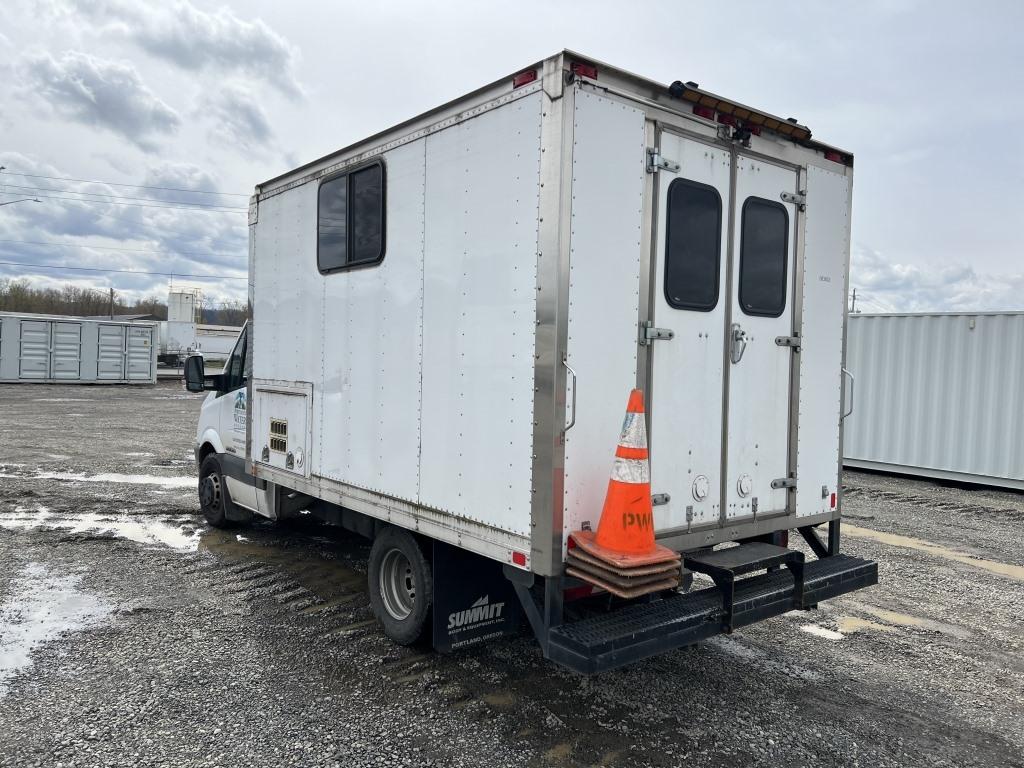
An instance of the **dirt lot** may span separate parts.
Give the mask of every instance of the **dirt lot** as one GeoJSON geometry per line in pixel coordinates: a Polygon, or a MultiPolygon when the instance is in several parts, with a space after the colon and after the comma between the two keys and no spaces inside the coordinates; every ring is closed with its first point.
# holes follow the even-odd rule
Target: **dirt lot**
{"type": "Polygon", "coordinates": [[[844,551],[878,559],[881,584],[806,613],[795,613],[613,673],[586,680],[546,663],[528,635],[447,657],[390,645],[372,619],[364,589],[367,543],[342,531],[314,525],[259,525],[226,533],[207,528],[198,512],[191,449],[200,400],[170,383],[141,389],[15,385],[0,386],[0,766],[220,766],[484,765],[875,766],[1024,766],[1024,497],[991,491],[945,488],[926,482],[855,473],[848,474],[844,551]]]}

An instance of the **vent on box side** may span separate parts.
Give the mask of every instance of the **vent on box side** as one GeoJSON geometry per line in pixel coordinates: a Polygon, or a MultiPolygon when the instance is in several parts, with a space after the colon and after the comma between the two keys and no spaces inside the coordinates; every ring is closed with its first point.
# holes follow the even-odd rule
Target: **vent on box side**
{"type": "Polygon", "coordinates": [[[287,431],[288,433],[287,421],[279,419],[271,419],[270,424],[270,450],[276,452],[285,453],[287,450],[287,431]]]}

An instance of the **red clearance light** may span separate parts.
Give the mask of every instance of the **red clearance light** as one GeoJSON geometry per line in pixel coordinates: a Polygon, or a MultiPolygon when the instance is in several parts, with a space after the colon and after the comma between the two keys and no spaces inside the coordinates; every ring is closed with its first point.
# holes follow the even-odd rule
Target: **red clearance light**
{"type": "Polygon", "coordinates": [[[536,70],[527,70],[514,76],[513,81],[513,88],[515,89],[533,82],[537,80],[537,74],[536,70]]]}
{"type": "Polygon", "coordinates": [[[692,112],[696,115],[709,120],[714,120],[715,116],[715,112],[713,108],[699,105],[695,105],[692,112]]]}
{"type": "Polygon", "coordinates": [[[834,151],[826,151],[824,155],[825,159],[838,163],[842,163],[843,159],[842,155],[838,152],[834,151]]]}
{"type": "Polygon", "coordinates": [[[835,510],[837,502],[837,496],[835,492],[832,492],[830,498],[830,508],[835,510]]]}
{"type": "Polygon", "coordinates": [[[578,62],[572,62],[570,66],[571,72],[578,76],[593,79],[598,79],[598,74],[597,69],[595,65],[578,62]]]}
{"type": "Polygon", "coordinates": [[[721,123],[726,125],[735,126],[737,122],[734,116],[722,113],[719,113],[717,117],[717,122],[721,123]]]}
{"type": "Polygon", "coordinates": [[[761,136],[761,126],[746,125],[745,128],[753,135],[761,136]]]}
{"type": "Polygon", "coordinates": [[[519,552],[512,552],[512,562],[518,566],[525,567],[526,563],[526,557],[525,553],[519,552]]]}

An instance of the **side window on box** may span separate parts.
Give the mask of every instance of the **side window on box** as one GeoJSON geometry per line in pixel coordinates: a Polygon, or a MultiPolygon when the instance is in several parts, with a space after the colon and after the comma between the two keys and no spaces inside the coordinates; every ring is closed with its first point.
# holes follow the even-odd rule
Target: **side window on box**
{"type": "Polygon", "coordinates": [[[318,225],[317,258],[319,272],[326,274],[342,270],[379,263],[385,256],[385,171],[383,162],[377,161],[326,179],[321,182],[318,193],[318,225]]]}

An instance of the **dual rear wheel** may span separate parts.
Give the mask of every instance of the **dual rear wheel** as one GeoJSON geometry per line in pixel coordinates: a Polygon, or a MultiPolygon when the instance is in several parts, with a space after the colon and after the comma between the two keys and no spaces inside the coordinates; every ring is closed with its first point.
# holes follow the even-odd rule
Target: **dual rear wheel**
{"type": "Polygon", "coordinates": [[[433,597],[432,565],[423,547],[414,535],[408,531],[393,526],[384,529],[375,537],[369,557],[368,582],[372,609],[388,637],[400,645],[410,645],[430,640],[433,597]]]}

